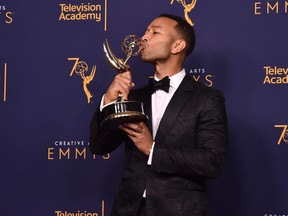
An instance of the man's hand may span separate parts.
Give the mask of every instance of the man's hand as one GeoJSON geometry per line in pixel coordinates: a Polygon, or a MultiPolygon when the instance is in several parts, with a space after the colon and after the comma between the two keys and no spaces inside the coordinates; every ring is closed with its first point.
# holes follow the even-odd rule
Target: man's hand
{"type": "Polygon", "coordinates": [[[105,94],[104,99],[104,104],[102,105],[105,105],[113,101],[117,100],[118,95],[121,94],[123,95],[123,99],[125,100],[128,99],[129,92],[132,87],[134,87],[135,84],[132,82],[132,78],[130,70],[125,72],[123,72],[116,75],[110,86],[105,94]]]}
{"type": "Polygon", "coordinates": [[[144,122],[141,122],[137,123],[125,123],[119,126],[119,128],[125,132],[131,139],[134,143],[138,150],[148,156],[150,153],[151,148],[153,143],[153,139],[151,134],[148,128],[144,122]]]}

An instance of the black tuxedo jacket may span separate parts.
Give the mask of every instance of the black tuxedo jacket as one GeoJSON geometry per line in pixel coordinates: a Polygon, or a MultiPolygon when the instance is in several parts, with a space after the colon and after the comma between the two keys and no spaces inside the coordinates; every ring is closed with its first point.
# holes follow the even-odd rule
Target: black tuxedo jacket
{"type": "MultiPolygon", "coordinates": [[[[96,112],[91,123],[90,150],[96,154],[105,154],[113,151],[125,140],[125,166],[118,193],[113,206],[111,216],[132,216],[136,214],[140,204],[144,190],[146,189],[146,200],[147,216],[202,216],[208,214],[207,198],[205,184],[205,178],[209,177],[212,178],[219,175],[226,156],[227,140],[227,124],[224,98],[221,92],[197,82],[188,75],[186,75],[167,107],[159,126],[155,139],[155,145],[153,155],[152,165],[147,165],[148,157],[140,152],[135,146],[131,139],[121,131],[109,131],[101,128],[102,117],[99,108],[96,112]]],[[[143,101],[145,113],[150,117],[147,124],[151,132],[151,96],[148,86],[143,88],[131,91],[129,95],[129,100],[143,101]]]]}

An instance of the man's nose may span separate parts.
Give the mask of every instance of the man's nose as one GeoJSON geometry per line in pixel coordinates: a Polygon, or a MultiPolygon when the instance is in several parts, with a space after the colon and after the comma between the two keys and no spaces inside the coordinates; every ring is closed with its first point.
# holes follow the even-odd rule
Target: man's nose
{"type": "Polygon", "coordinates": [[[149,38],[147,34],[144,34],[141,39],[142,39],[142,41],[146,42],[147,40],[148,42],[149,38]]]}

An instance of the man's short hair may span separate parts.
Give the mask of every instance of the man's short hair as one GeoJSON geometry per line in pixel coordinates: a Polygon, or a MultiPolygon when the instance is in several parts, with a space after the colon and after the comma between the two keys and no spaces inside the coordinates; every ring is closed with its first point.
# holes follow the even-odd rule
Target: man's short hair
{"type": "Polygon", "coordinates": [[[170,14],[162,14],[158,16],[161,17],[165,17],[173,20],[177,22],[177,24],[175,27],[176,31],[181,35],[183,36],[183,38],[186,42],[186,47],[184,51],[185,51],[187,57],[192,52],[195,46],[195,34],[193,26],[192,26],[184,19],[178,16],[170,14]]]}

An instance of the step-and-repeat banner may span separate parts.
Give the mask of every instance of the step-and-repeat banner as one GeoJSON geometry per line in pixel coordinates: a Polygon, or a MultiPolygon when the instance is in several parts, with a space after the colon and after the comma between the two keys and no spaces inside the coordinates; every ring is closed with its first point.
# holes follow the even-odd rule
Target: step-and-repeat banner
{"type": "MultiPolygon", "coordinates": [[[[89,153],[89,123],[100,99],[112,80],[116,73],[107,62],[103,49],[103,42],[107,39],[112,50],[119,57],[124,56],[121,50],[121,42],[126,35],[135,34],[141,37],[148,24],[158,15],[164,13],[172,13],[183,17],[195,27],[197,42],[195,50],[187,60],[185,66],[186,70],[194,79],[212,87],[221,89],[226,97],[230,140],[228,161],[220,178],[208,180],[211,216],[288,216],[288,117],[288,48],[287,41],[288,1],[262,0],[239,1],[165,0],[158,1],[152,0],[69,0],[15,1],[1,0],[0,5],[0,146],[1,150],[0,163],[0,215],[25,216],[108,216],[117,189],[123,166],[123,146],[110,154],[102,156],[89,153]]],[[[130,62],[136,88],[146,84],[154,69],[151,65],[142,63],[139,57],[133,57],[130,62]]]]}

